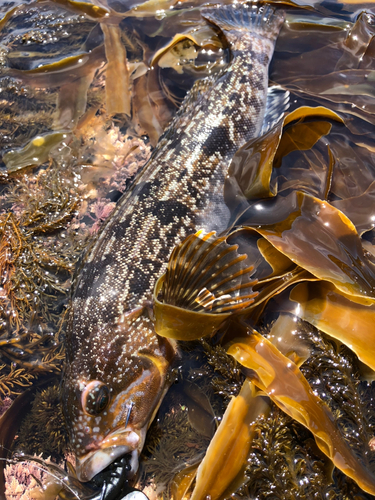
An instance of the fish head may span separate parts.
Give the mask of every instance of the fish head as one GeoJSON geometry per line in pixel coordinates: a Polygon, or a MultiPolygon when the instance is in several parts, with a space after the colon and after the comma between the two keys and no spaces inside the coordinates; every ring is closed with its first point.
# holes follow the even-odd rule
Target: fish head
{"type": "Polygon", "coordinates": [[[147,430],[170,384],[168,375],[175,353],[174,346],[167,340],[157,336],[154,331],[152,322],[146,314],[142,314],[134,320],[121,322],[114,327],[94,328],[93,333],[68,349],[68,355],[62,383],[62,403],[64,416],[70,439],[70,445],[76,456],[76,473],[79,480],[84,482],[90,480],[119,457],[129,454],[129,479],[135,474],[138,468],[138,457],[143,447],[147,430]]]}

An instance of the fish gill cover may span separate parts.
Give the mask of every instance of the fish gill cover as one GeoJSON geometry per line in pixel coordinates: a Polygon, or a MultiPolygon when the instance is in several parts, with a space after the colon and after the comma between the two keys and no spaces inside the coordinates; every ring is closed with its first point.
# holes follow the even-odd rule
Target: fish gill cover
{"type": "MultiPolygon", "coordinates": [[[[95,3],[60,0],[51,2],[22,2],[1,5],[0,88],[1,137],[0,292],[0,365],[2,469],[1,494],[7,498],[123,498],[133,486],[151,498],[327,498],[338,499],[371,498],[375,495],[373,377],[375,358],[373,335],[374,307],[374,50],[375,19],[371,2],[304,5],[276,1],[275,9],[286,13],[269,70],[269,85],[275,85],[266,106],[267,123],[246,144],[235,142],[225,124],[200,148],[204,155],[232,159],[227,178],[217,178],[217,195],[202,217],[181,225],[182,195],[172,204],[148,191],[158,204],[154,214],[165,228],[173,216],[179,231],[172,260],[167,262],[172,246],[137,223],[133,234],[165,249],[155,271],[157,289],[146,280],[146,301],[124,316],[121,325],[153,324],[163,345],[169,346],[161,357],[142,352],[147,371],[154,366],[169,392],[161,391],[141,454],[137,474],[129,478],[130,459],[121,457],[86,484],[77,480],[74,450],[63,421],[60,382],[66,351],[66,334],[73,317],[69,290],[82,280],[99,231],[105,235],[118,223],[121,207],[114,211],[121,194],[151,180],[147,169],[132,183],[135,174],[170,141],[166,154],[176,145],[176,126],[185,130],[199,112],[195,104],[203,101],[246,51],[246,34],[236,47],[238,21],[252,15],[227,14],[241,11],[241,7],[210,11],[201,2],[148,1],[139,5],[112,1],[95,3]],[[158,144],[159,139],[174,117],[174,123],[158,144]],[[209,232],[226,229],[219,238],[209,232]],[[206,233],[193,237],[203,227],[206,233]]],[[[86,414],[100,416],[114,396],[100,380],[82,386],[86,414]]],[[[139,409],[132,396],[125,400],[125,428],[139,409]]],[[[254,103],[234,100],[239,124],[254,103]]],[[[88,345],[87,358],[94,366],[98,358],[93,345],[88,345]]],[[[189,196],[195,203],[201,193],[190,183],[189,196]]],[[[134,274],[134,285],[145,282],[140,267],[134,274]]],[[[137,216],[133,208],[120,236],[137,216]]],[[[176,184],[181,185],[186,164],[181,164],[176,184]]],[[[260,62],[254,50],[246,64],[260,62]]],[[[100,351],[104,356],[109,339],[104,338],[100,351]]],[[[273,7],[264,7],[267,20],[273,7]]]]}

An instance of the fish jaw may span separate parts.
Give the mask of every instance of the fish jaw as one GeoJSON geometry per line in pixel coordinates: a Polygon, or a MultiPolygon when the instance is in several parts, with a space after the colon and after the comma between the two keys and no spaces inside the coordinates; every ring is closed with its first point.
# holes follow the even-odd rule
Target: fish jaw
{"type": "Polygon", "coordinates": [[[80,457],[76,457],[76,474],[78,479],[82,482],[86,482],[90,480],[117,459],[125,455],[131,454],[129,462],[130,468],[128,477],[130,478],[134,476],[138,469],[138,462],[139,456],[144,444],[147,429],[143,429],[136,431],[128,427],[125,429],[113,432],[107,436],[102,442],[98,444],[98,448],[80,457]]]}

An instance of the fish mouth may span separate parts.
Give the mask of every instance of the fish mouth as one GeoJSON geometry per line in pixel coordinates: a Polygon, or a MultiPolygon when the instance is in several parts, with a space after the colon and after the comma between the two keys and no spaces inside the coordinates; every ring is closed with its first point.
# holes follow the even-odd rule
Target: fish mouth
{"type": "Polygon", "coordinates": [[[93,477],[102,471],[117,459],[127,454],[131,454],[130,463],[129,477],[131,477],[138,471],[138,458],[143,445],[144,437],[133,430],[126,429],[121,431],[115,431],[108,435],[102,442],[98,443],[97,449],[91,451],[80,457],[76,457],[76,474],[79,481],[84,482],[90,481],[93,477]]]}

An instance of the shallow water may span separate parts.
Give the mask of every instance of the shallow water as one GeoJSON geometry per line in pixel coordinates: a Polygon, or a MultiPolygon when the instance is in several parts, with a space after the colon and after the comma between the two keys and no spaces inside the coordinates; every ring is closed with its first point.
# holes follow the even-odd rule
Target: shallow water
{"type": "MultiPolygon", "coordinates": [[[[19,394],[24,394],[24,408],[9,410],[5,447],[43,456],[61,464],[67,453],[58,393],[64,353],[64,335],[71,285],[80,268],[80,258],[119,199],[148,158],[159,137],[195,80],[221,70],[231,57],[223,36],[201,19],[199,3],[148,3],[129,12],[134,4],[123,2],[101,3],[98,9],[73,2],[11,2],[0,6],[0,67],[1,229],[0,258],[2,282],[0,312],[2,318],[0,384],[4,411],[19,394]],[[26,388],[40,387],[37,399],[26,388]]],[[[306,216],[301,223],[312,230],[303,234],[306,262],[304,268],[320,278],[332,281],[328,263],[338,258],[344,277],[334,278],[357,296],[373,283],[371,271],[363,270],[365,258],[372,270],[375,211],[374,195],[375,143],[373,128],[375,121],[374,81],[375,21],[370,4],[324,2],[313,9],[286,6],[286,20],[277,43],[269,80],[291,90],[290,113],[302,106],[323,106],[338,114],[343,122],[330,115],[315,116],[305,113],[285,126],[282,139],[274,131],[245,147],[236,155],[225,191],[235,221],[256,226],[285,223],[290,215],[288,202],[297,190],[326,201],[349,218],[359,235],[364,255],[355,246],[353,232],[343,234],[337,225],[331,231],[306,216]],[[268,182],[255,182],[267,169],[272,158],[268,182]]],[[[169,392],[149,433],[137,486],[151,497],[177,498],[178,473],[200,462],[231,397],[237,395],[245,378],[223,348],[205,343],[185,344],[178,381],[169,392]]],[[[329,459],[317,448],[311,433],[273,404],[258,419],[243,481],[229,492],[240,498],[372,498],[336,468],[333,472],[329,459]]],[[[298,346],[307,345],[308,359],[300,368],[316,394],[328,405],[343,436],[362,464],[374,473],[373,440],[375,430],[372,376],[358,357],[371,367],[372,329],[371,318],[364,322],[362,346],[334,339],[297,319],[298,346]]],[[[297,290],[293,303],[289,289],[272,291],[274,296],[252,321],[266,336],[279,315],[294,314],[296,302],[304,307],[303,293],[323,297],[326,289],[297,290]]],[[[31,465],[9,465],[6,474],[7,498],[30,498],[23,492],[36,486],[31,465]]],[[[269,274],[271,259],[262,264],[256,251],[259,236],[233,235],[234,242],[254,249],[260,278],[269,274]]],[[[351,306],[329,310],[336,324],[351,306]]],[[[287,250],[297,252],[301,242],[300,232],[287,250]]],[[[322,330],[324,326],[311,315],[310,322],[322,330]]]]}

